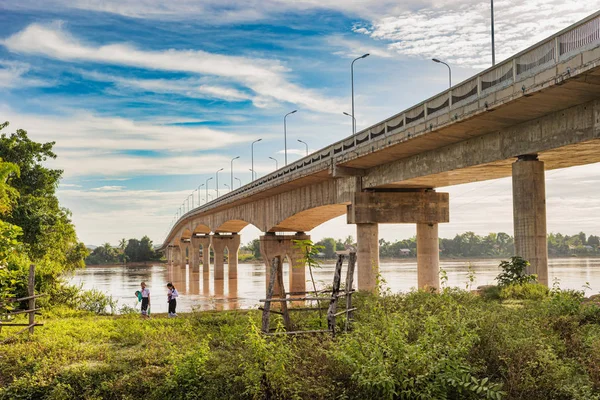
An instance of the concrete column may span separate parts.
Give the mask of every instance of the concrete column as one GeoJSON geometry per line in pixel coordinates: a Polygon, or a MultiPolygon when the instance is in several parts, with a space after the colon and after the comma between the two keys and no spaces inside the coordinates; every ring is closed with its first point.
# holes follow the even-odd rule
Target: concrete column
{"type": "Polygon", "coordinates": [[[228,278],[229,280],[233,279],[237,279],[238,271],[238,255],[240,244],[241,238],[239,234],[232,234],[231,238],[228,242],[227,246],[228,252],[228,278]]]}
{"type": "MultiPolygon", "coordinates": [[[[289,274],[289,285],[285,291],[306,291],[306,268],[304,264],[298,261],[303,255],[302,250],[295,248],[294,240],[309,240],[310,236],[303,233],[299,233],[292,236],[277,235],[269,233],[260,237],[261,254],[266,266],[266,289],[268,286],[270,274],[272,258],[279,257],[281,266],[287,255],[291,262],[289,274]]],[[[276,283],[274,293],[280,293],[280,289],[276,283]]]]}
{"type": "Polygon", "coordinates": [[[548,261],[546,215],[545,180],[544,163],[538,160],[536,155],[520,156],[516,162],[512,164],[513,204],[514,233],[515,243],[515,254],[529,261],[530,265],[526,271],[530,274],[537,274],[540,284],[548,285],[548,261]]]}
{"type": "Polygon", "coordinates": [[[173,265],[179,265],[182,263],[181,256],[181,248],[178,246],[174,246],[173,249],[173,265]]]}
{"type": "Polygon", "coordinates": [[[376,290],[376,281],[379,270],[379,261],[378,224],[374,223],[361,223],[357,225],[357,251],[358,279],[357,286],[359,290],[372,291],[376,290]]]}
{"type": "Polygon", "coordinates": [[[214,280],[224,280],[224,250],[225,246],[224,246],[217,240],[213,240],[214,262],[214,280]]]}
{"type": "Polygon", "coordinates": [[[438,228],[438,224],[430,223],[417,223],[417,262],[418,284],[418,288],[427,290],[432,289],[439,290],[439,251],[438,228]]]}
{"type": "Polygon", "coordinates": [[[200,257],[199,252],[200,242],[198,238],[194,237],[191,238],[190,249],[190,266],[192,269],[192,271],[198,271],[199,267],[199,259],[200,257]]]}

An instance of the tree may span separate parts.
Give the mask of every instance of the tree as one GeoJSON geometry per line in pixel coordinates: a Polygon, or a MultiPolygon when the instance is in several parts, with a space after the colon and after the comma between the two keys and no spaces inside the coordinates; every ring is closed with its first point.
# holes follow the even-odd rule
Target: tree
{"type": "Polygon", "coordinates": [[[121,251],[121,255],[123,264],[125,265],[126,263],[125,249],[127,244],[127,240],[124,238],[122,238],[119,242],[119,247],[121,251]]]}
{"type": "Polygon", "coordinates": [[[336,248],[336,243],[334,239],[332,238],[325,238],[320,241],[321,242],[316,243],[317,246],[321,246],[322,247],[325,258],[326,258],[330,259],[335,257],[336,253],[335,254],[336,248]]]}
{"type": "MultiPolygon", "coordinates": [[[[62,174],[61,170],[46,168],[42,163],[48,159],[55,159],[56,155],[52,150],[55,142],[37,143],[29,139],[26,131],[19,129],[15,133],[8,135],[3,133],[0,137],[0,153],[5,161],[12,163],[18,166],[20,174],[10,174],[7,181],[18,193],[18,197],[10,213],[6,213],[6,221],[21,228],[23,232],[22,240],[26,246],[27,253],[35,263],[44,260],[49,263],[55,264],[54,268],[65,270],[71,270],[81,265],[83,259],[73,259],[66,256],[81,253],[72,251],[73,247],[79,246],[75,230],[70,218],[70,211],[60,206],[55,193],[62,174]]],[[[7,127],[8,123],[0,124],[0,130],[7,127]]]]}
{"type": "Polygon", "coordinates": [[[588,237],[587,244],[590,246],[596,247],[600,246],[600,239],[599,237],[594,235],[591,235],[588,237]]]}

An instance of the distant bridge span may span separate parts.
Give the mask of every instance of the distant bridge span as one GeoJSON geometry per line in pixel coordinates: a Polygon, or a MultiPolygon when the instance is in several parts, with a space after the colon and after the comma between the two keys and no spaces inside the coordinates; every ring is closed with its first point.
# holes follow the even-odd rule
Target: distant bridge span
{"type": "MultiPolygon", "coordinates": [[[[266,233],[261,239],[264,257],[292,255],[291,236],[272,235],[279,232],[296,232],[300,235],[333,218],[347,213],[349,222],[357,225],[358,255],[358,284],[360,289],[373,290],[378,266],[378,223],[417,223],[417,261],[420,287],[438,287],[439,262],[437,224],[450,221],[448,194],[435,192],[434,188],[512,176],[516,252],[531,262],[530,272],[537,273],[541,282],[547,284],[546,216],[544,170],[600,162],[600,11],[566,29],[463,82],[415,106],[286,166],[251,183],[187,212],[172,226],[162,246],[170,262],[199,265],[199,239],[203,240],[215,250],[223,247],[220,242],[227,240],[229,253],[237,252],[239,238],[231,239],[250,223],[266,233]]],[[[302,272],[291,287],[301,288],[302,272]]]]}

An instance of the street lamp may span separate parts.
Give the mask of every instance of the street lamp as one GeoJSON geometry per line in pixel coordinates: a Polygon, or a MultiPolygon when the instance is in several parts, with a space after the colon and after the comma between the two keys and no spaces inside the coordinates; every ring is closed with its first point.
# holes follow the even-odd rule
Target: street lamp
{"type": "MultiPolygon", "coordinates": [[[[191,209],[194,209],[194,194],[195,190],[190,194],[189,198],[190,196],[192,200],[192,205],[191,209]]],[[[189,202],[188,203],[189,205],[189,202]]]]}
{"type": "Polygon", "coordinates": [[[216,197],[215,199],[219,197],[218,179],[218,172],[222,171],[225,168],[222,168],[216,171],[216,197]]]}
{"type": "Polygon", "coordinates": [[[493,0],[490,0],[491,4],[491,35],[492,55],[492,65],[495,65],[495,54],[494,35],[494,17],[493,0]]]}
{"type": "Polygon", "coordinates": [[[451,70],[450,66],[446,63],[438,59],[434,58],[433,57],[432,61],[443,64],[447,66],[449,71],[449,87],[452,87],[451,78],[451,70]]]}
{"type": "Polygon", "coordinates": [[[230,191],[231,193],[231,187],[227,184],[224,183],[224,186],[228,188],[230,191]]]}
{"type": "Polygon", "coordinates": [[[241,180],[239,178],[235,177],[234,179],[238,181],[239,183],[239,187],[243,186],[242,185],[242,183],[241,180]]]}
{"type": "Polygon", "coordinates": [[[240,158],[240,156],[236,156],[238,157],[232,158],[231,163],[231,188],[233,188],[233,183],[234,179],[233,172],[233,161],[240,158]]]}
{"type": "Polygon", "coordinates": [[[298,142],[303,143],[306,147],[306,156],[308,156],[309,152],[308,148],[308,144],[305,142],[299,139],[298,140],[297,138],[298,142]]]}
{"type": "MultiPolygon", "coordinates": [[[[370,55],[371,54],[367,53],[355,59],[351,62],[351,80],[352,102],[352,111],[353,123],[352,132],[354,136],[356,132],[356,127],[354,107],[354,91],[353,68],[354,62],[360,59],[364,59],[370,55]]],[[[354,144],[356,147],[356,137],[354,137],[354,144]]]]}
{"type": "MultiPolygon", "coordinates": [[[[343,112],[343,114],[350,117],[351,119],[352,117],[353,127],[355,124],[355,120],[354,116],[353,116],[350,114],[346,112],[343,112]]],[[[355,137],[354,133],[353,136],[355,137]]]]}
{"type": "Polygon", "coordinates": [[[284,145],[285,161],[285,165],[287,165],[287,142],[286,123],[286,119],[288,115],[292,114],[297,112],[297,110],[293,110],[285,115],[284,118],[284,145]]]}
{"type": "Polygon", "coordinates": [[[208,202],[208,182],[214,178],[211,177],[206,180],[206,187],[205,185],[206,193],[206,202],[208,202]]]}
{"type": "Polygon", "coordinates": [[[254,167],[253,160],[253,153],[254,155],[253,148],[254,144],[262,140],[262,138],[255,140],[251,145],[251,163],[252,169],[251,167],[252,175],[252,179],[250,180],[254,181],[255,179],[254,167]]]}
{"type": "Polygon", "coordinates": [[[267,158],[271,159],[275,161],[276,169],[277,171],[278,169],[278,163],[277,159],[276,159],[272,157],[269,157],[267,158]]]}
{"type": "Polygon", "coordinates": [[[203,185],[204,187],[204,184],[200,184],[202,185],[199,185],[197,189],[198,193],[198,206],[202,205],[201,204],[200,193],[200,189],[203,185]]]}

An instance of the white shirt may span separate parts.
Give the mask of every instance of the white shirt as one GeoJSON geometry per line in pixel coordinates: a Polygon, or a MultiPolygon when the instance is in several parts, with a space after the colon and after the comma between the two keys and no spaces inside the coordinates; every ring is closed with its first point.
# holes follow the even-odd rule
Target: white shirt
{"type": "Polygon", "coordinates": [[[171,291],[171,299],[177,298],[178,297],[178,293],[176,289],[174,287],[171,291]]]}
{"type": "Polygon", "coordinates": [[[144,288],[143,290],[142,288],[141,295],[142,293],[142,298],[148,298],[150,294],[150,292],[148,288],[144,288]]]}

